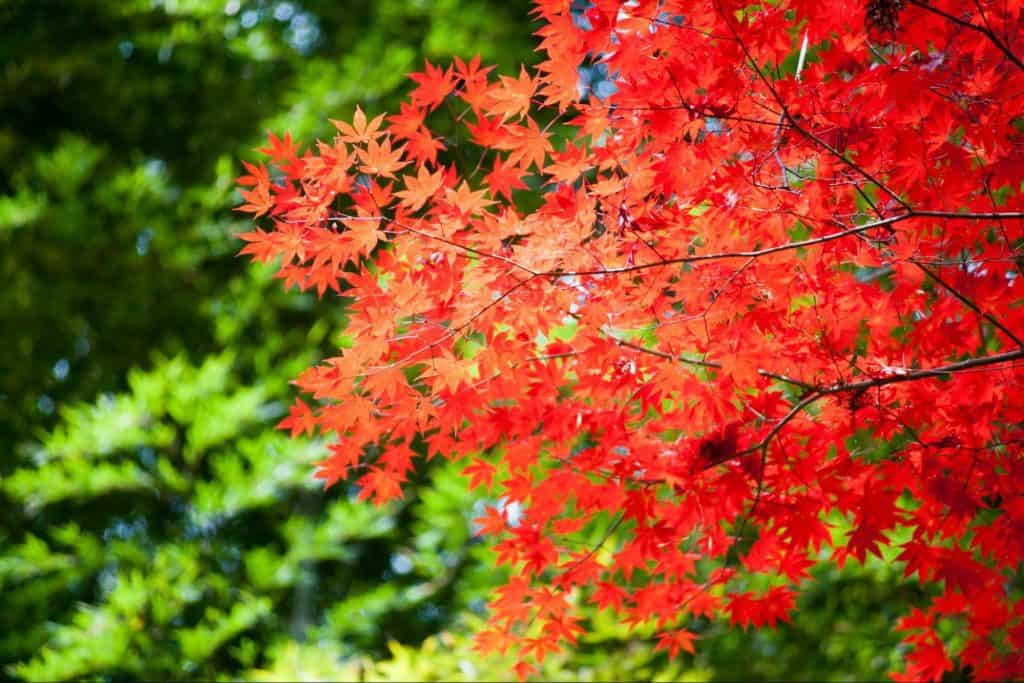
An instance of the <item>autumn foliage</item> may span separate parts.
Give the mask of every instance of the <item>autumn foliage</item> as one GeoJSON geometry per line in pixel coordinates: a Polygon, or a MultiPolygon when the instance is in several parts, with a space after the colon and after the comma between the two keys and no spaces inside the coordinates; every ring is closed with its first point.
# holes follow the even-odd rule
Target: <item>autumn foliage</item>
{"type": "Polygon", "coordinates": [[[741,628],[787,621],[809,568],[826,556],[841,564],[892,550],[908,577],[936,585],[935,596],[899,622],[909,648],[903,679],[936,679],[957,665],[986,680],[1024,676],[1024,366],[1024,185],[1024,2],[1009,0],[781,0],[749,5],[728,0],[538,0],[540,64],[500,77],[473,59],[414,73],[415,88],[397,115],[334,122],[338,135],[303,152],[288,136],[270,138],[267,165],[246,165],[242,209],[258,219],[243,251],[261,262],[278,259],[285,284],[341,296],[349,311],[346,348],[296,379],[303,393],[282,427],[329,436],[331,453],[316,473],[328,485],[349,477],[375,503],[397,498],[420,457],[464,458],[472,486],[490,489],[496,502],[477,523],[515,575],[490,604],[490,627],[477,637],[480,649],[520,652],[519,674],[582,634],[577,606],[588,601],[632,624],[655,623],[670,654],[695,650],[695,619],[725,620],[741,628]],[[936,626],[945,620],[966,635],[955,643],[942,640],[936,626]]]}

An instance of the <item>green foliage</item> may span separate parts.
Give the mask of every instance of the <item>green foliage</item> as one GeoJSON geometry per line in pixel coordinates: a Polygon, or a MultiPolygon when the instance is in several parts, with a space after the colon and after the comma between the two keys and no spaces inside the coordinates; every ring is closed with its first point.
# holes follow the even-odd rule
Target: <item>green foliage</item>
{"type": "Polygon", "coordinates": [[[475,509],[454,463],[423,472],[424,495],[399,506],[376,508],[354,500],[355,491],[339,487],[324,495],[311,476],[312,464],[327,452],[317,441],[294,440],[269,428],[282,412],[273,384],[241,385],[230,356],[221,354],[195,368],[179,357],[159,362],[151,372],[132,372],[129,392],[66,408],[60,425],[30,451],[31,462],[0,483],[2,493],[37,517],[36,529],[8,549],[0,566],[0,583],[7,598],[0,647],[6,658],[22,659],[10,672],[30,680],[59,680],[100,674],[152,678],[210,678],[264,662],[263,650],[297,636],[344,644],[345,655],[381,655],[388,639],[417,643],[486,595],[496,577],[480,570],[490,559],[470,531],[475,509]]]}
{"type": "MultiPolygon", "coordinates": [[[[289,643],[270,652],[268,666],[248,671],[245,678],[255,681],[274,681],[296,678],[376,682],[397,681],[506,681],[515,679],[513,671],[514,659],[508,656],[483,659],[473,652],[471,640],[464,633],[483,626],[479,619],[468,619],[460,634],[444,632],[426,639],[419,647],[412,647],[393,641],[389,643],[387,658],[376,660],[365,657],[344,660],[331,645],[289,643]]],[[[628,648],[617,642],[615,651],[606,651],[593,656],[549,656],[539,668],[541,680],[615,681],[632,680],[673,681],[709,681],[709,672],[690,668],[679,662],[652,667],[650,644],[637,642],[628,648]]]]}

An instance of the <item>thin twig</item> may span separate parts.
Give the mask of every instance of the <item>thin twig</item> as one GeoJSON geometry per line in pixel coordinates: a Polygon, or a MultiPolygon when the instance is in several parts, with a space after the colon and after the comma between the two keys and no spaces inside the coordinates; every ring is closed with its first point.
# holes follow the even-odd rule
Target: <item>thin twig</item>
{"type": "MultiPolygon", "coordinates": [[[[678,356],[655,349],[648,348],[620,338],[609,335],[618,345],[661,358],[691,365],[713,369],[722,369],[723,365],[718,362],[688,358],[684,356],[678,356]]],[[[792,378],[785,375],[758,368],[757,373],[762,376],[796,386],[806,391],[813,392],[820,391],[821,387],[792,378]]]]}
{"type": "Polygon", "coordinates": [[[960,18],[936,7],[922,0],[909,0],[910,4],[915,6],[922,10],[935,14],[961,26],[981,33],[987,37],[1012,63],[1020,69],[1024,71],[1024,61],[1013,53],[1008,46],[999,39],[991,29],[960,18]]]}
{"type": "Polygon", "coordinates": [[[920,262],[914,261],[914,264],[936,282],[948,291],[956,298],[978,315],[983,317],[1013,341],[1019,347],[1024,348],[1024,341],[1010,330],[991,314],[983,310],[976,304],[944,280],[943,280],[939,274],[933,271],[920,262]]]}

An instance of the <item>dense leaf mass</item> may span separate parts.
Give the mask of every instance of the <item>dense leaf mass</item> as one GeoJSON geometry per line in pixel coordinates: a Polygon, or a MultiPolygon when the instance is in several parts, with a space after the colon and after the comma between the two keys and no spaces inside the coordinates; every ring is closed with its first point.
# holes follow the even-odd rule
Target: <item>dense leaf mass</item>
{"type": "Polygon", "coordinates": [[[339,134],[303,153],[289,138],[270,138],[268,165],[250,165],[241,180],[246,210],[259,219],[243,251],[262,261],[281,258],[280,278],[301,288],[336,292],[350,301],[347,349],[297,378],[305,394],[282,425],[295,433],[319,430],[335,441],[317,473],[328,484],[355,476],[362,496],[380,503],[399,496],[419,453],[465,459],[472,484],[492,488],[497,503],[478,523],[516,575],[495,597],[479,648],[520,653],[519,675],[582,634],[575,605],[589,600],[632,624],[656,623],[671,654],[694,650],[693,624],[708,618],[756,628],[787,620],[812,563],[828,556],[840,564],[873,554],[904,563],[906,576],[935,585],[933,597],[900,622],[910,650],[902,679],[937,679],[956,664],[987,680],[1024,675],[1024,604],[1019,566],[1024,555],[1024,368],[1024,299],[1017,284],[1024,255],[1024,5],[1018,0],[910,0],[886,23],[864,2],[789,0],[750,5],[729,0],[538,0],[542,60],[535,70],[498,78],[476,60],[425,68],[398,115],[335,123],[339,134]],[[456,113],[457,127],[432,128],[438,107],[456,113]]]}

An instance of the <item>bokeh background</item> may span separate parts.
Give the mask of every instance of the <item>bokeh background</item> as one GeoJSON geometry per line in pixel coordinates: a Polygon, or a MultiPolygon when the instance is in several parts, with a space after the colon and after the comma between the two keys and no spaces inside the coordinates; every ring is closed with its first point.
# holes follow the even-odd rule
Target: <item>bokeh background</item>
{"type": "MultiPolygon", "coordinates": [[[[334,134],[327,118],[349,118],[357,101],[371,114],[395,110],[409,86],[404,76],[423,64],[478,54],[508,73],[537,60],[527,0],[7,0],[0,3],[0,460],[0,675],[17,679],[508,680],[510,661],[474,655],[469,635],[486,615],[485,602],[503,576],[472,528],[486,501],[467,494],[458,463],[423,463],[403,502],[382,508],[359,503],[343,482],[325,493],[310,475],[325,445],[274,430],[295,394],[288,380],[338,346],[346,318],[338,299],[284,291],[273,271],[236,257],[245,223],[231,208],[238,203],[233,181],[269,129],[307,143],[334,134]]],[[[631,633],[610,615],[587,612],[589,632],[576,651],[544,661],[545,678],[564,680],[876,680],[901,662],[894,619],[922,596],[893,568],[876,561],[864,567],[822,564],[794,622],[773,632],[750,633],[722,624],[697,623],[699,654],[670,663],[643,627],[631,633]]],[[[601,74],[582,72],[581,92],[594,87],[601,74]]]]}

